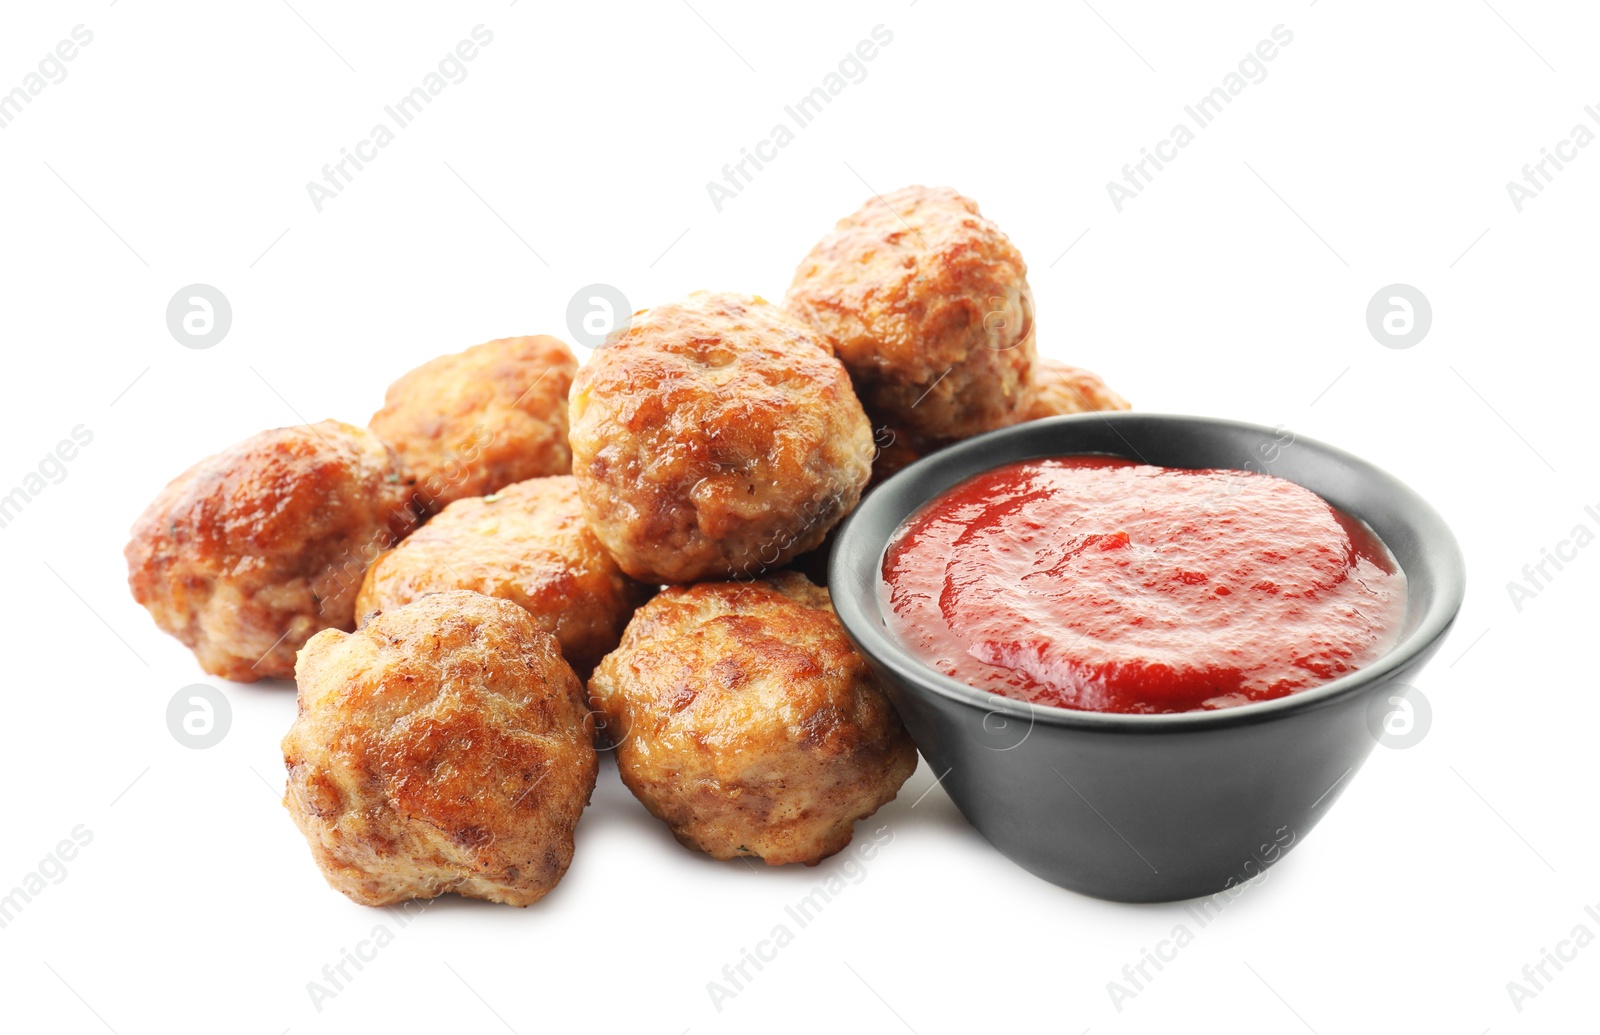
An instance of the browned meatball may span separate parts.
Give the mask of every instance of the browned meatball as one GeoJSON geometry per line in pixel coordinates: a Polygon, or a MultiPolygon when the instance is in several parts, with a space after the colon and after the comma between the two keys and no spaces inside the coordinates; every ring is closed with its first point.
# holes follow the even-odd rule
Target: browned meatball
{"type": "Polygon", "coordinates": [[[566,872],[574,852],[573,832],[598,777],[592,722],[577,678],[562,659],[556,643],[525,611],[506,601],[462,591],[440,593],[374,617],[356,634],[324,630],[306,645],[297,663],[298,716],[281,744],[289,779],[284,804],[310,844],[314,859],[332,886],[363,905],[383,905],[450,892],[520,906],[530,905],[549,892],[566,872]]]}
{"type": "Polygon", "coordinates": [[[641,580],[676,582],[758,575],[817,545],[833,525],[854,507],[868,478],[874,449],[872,431],[844,368],[808,327],[758,297],[697,293],[684,300],[641,311],[578,372],[571,396],[573,470],[589,524],[626,573],[641,580]]]}
{"type": "Polygon", "coordinates": [[[1099,376],[1089,371],[1050,359],[1041,359],[1035,369],[1019,419],[1025,421],[1088,412],[1132,409],[1130,404],[1107,386],[1099,376]]]}
{"type": "Polygon", "coordinates": [[[353,629],[355,600],[367,564],[413,529],[417,519],[409,503],[410,482],[390,450],[368,430],[332,421],[263,432],[197,464],[166,486],[135,523],[125,553],[133,597],[150,612],[159,627],[189,646],[206,672],[241,682],[293,676],[296,651],[319,629],[353,629]]]}
{"type": "Polygon", "coordinates": [[[620,742],[616,752],[623,781],[651,812],[666,822],[681,843],[719,858],[758,857],[770,865],[821,860],[848,845],[854,824],[891,800],[916,767],[917,752],[895,711],[834,617],[827,593],[796,573],[782,573],[767,581],[669,587],[638,611],[625,632],[621,646],[601,663],[589,683],[590,698],[620,742]]]}
{"type": "Polygon", "coordinates": [[[484,495],[509,484],[530,478],[569,473],[572,465],[567,433],[567,397],[578,362],[564,342],[547,335],[499,339],[430,361],[402,376],[388,388],[384,407],[373,416],[368,426],[395,449],[417,477],[417,497],[428,511],[437,511],[456,499],[484,495]]]}
{"type": "Polygon", "coordinates": [[[1032,297],[1022,256],[995,224],[981,216],[975,202],[951,189],[913,186],[870,200],[821,239],[797,269],[786,300],[787,308],[813,325],[833,343],[874,419],[930,439],[953,440],[1014,423],[1035,358],[1032,297]]]}
{"type": "Polygon", "coordinates": [[[526,609],[542,629],[559,639],[564,657],[583,676],[615,645],[632,611],[644,598],[646,588],[626,577],[585,523],[573,477],[559,476],[518,482],[489,496],[457,500],[390,552],[379,558],[368,570],[357,601],[356,615],[393,608],[441,590],[464,589],[506,599],[526,609]]]}

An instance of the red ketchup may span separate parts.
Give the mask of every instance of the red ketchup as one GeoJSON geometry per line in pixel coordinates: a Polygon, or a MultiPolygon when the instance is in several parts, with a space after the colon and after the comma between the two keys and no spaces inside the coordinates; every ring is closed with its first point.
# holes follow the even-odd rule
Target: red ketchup
{"type": "Polygon", "coordinates": [[[1073,709],[1129,713],[1166,713],[1219,708],[1285,696],[1372,663],[1396,641],[1405,609],[1405,576],[1387,549],[1366,526],[1299,485],[1268,475],[1230,470],[1186,470],[1155,467],[1104,456],[1075,456],[1010,464],[973,478],[932,501],[910,518],[887,550],[882,572],[893,628],[899,638],[933,667],[972,686],[1021,700],[1073,709]]]}

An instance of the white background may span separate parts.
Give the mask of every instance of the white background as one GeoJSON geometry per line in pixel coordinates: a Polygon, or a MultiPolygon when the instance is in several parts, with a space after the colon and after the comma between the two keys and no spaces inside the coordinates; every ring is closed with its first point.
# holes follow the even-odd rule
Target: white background
{"type": "Polygon", "coordinates": [[[1505,586],[1600,505],[1593,450],[1598,145],[1587,148],[1519,213],[1505,187],[1600,104],[1595,15],[1576,4],[1267,2],[1214,5],[893,3],[516,5],[147,4],[7,5],[0,35],[0,88],[10,89],[80,23],[95,38],[0,134],[4,376],[0,492],[10,490],[79,423],[94,440],[0,536],[7,661],[0,892],[21,881],[79,823],[94,839],[0,934],[0,1022],[10,1031],[239,1032],[420,1030],[694,1032],[851,1030],[1121,1032],[1573,1031],[1594,1025],[1600,945],[1591,946],[1518,1012],[1505,986],[1580,923],[1599,898],[1594,650],[1600,548],[1586,549],[1518,612],[1505,586]],[[1409,481],[1453,523],[1468,557],[1470,592],[1454,635],[1417,683],[1435,714],[1429,735],[1411,750],[1377,749],[1325,821],[1118,1011],[1106,985],[1187,917],[1181,906],[1111,905],[1054,888],[1008,863],[967,826],[924,766],[877,819],[894,837],[838,899],[719,1013],[706,988],[842,863],[767,871],[683,851],[605,768],[568,877],[528,911],[445,899],[405,927],[328,889],[283,809],[280,740],[295,711],[292,684],[224,685],[234,726],[217,748],[191,751],[167,733],[167,700],[204,674],[128,597],[121,551],[129,524],[162,484],[199,458],[261,429],[331,416],[364,422],[393,378],[428,357],[502,335],[566,332],[567,300],[589,282],[616,284],[638,308],[705,286],[781,296],[800,257],[831,224],[873,194],[911,183],[950,184],[975,197],[1029,257],[1043,351],[1097,370],[1141,410],[1193,412],[1283,425],[1360,453],[1409,481]],[[319,213],[305,189],[480,23],[495,35],[451,87],[319,213]],[[1281,23],[1294,42],[1120,214],[1105,188],[1281,23]],[[880,23],[894,41],[719,214],[705,190],[880,23]],[[218,286],[233,304],[232,330],[211,350],[182,348],[166,330],[167,300],[194,281],[218,286]],[[1432,301],[1433,328],[1414,349],[1384,348],[1365,327],[1367,300],[1394,281],[1415,285],[1432,301]],[[395,938],[319,1013],[306,987],[381,922],[395,938]]]}

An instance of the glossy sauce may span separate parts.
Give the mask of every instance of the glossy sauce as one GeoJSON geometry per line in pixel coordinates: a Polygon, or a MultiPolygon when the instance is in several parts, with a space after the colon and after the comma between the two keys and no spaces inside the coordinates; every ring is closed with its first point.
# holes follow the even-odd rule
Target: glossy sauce
{"type": "Polygon", "coordinates": [[[1372,531],[1301,486],[1272,476],[1239,471],[1163,469],[1104,456],[1076,456],[1006,465],[956,486],[910,517],[886,552],[882,573],[891,627],[903,642],[940,671],[981,689],[1026,701],[1083,710],[1152,714],[1211,709],[1280,697],[1331,680],[1380,658],[1396,641],[1405,610],[1405,575],[1372,531]]]}

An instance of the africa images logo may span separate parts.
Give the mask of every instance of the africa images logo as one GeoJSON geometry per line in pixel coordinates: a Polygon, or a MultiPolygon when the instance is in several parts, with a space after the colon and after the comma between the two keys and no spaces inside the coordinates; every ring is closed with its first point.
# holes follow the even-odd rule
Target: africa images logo
{"type": "Polygon", "coordinates": [[[869,76],[866,64],[878,56],[881,49],[890,45],[894,38],[893,32],[881,23],[871,28],[870,39],[863,39],[837,62],[836,70],[828,72],[819,84],[794,103],[783,108],[788,121],[775,123],[768,135],[749,148],[741,148],[741,156],[737,161],[722,166],[723,182],[707,181],[706,190],[715,210],[720,214],[725,203],[736,197],[754,181],[755,174],[777,158],[781,150],[797,139],[796,129],[805,129],[816,120],[825,108],[850,85],[859,85],[869,76]]]}
{"type": "Polygon", "coordinates": [[[384,112],[393,126],[383,122],[376,123],[365,137],[350,147],[342,148],[340,160],[323,165],[323,183],[308,181],[305,186],[309,199],[318,213],[322,213],[325,203],[339,196],[354,180],[356,175],[377,159],[381,151],[397,139],[397,131],[407,129],[450,85],[460,85],[468,76],[467,63],[476,59],[483,48],[492,44],[494,33],[480,23],[471,30],[469,39],[462,39],[436,63],[436,71],[429,71],[419,84],[392,104],[385,106],[384,112]]]}
{"type": "Polygon", "coordinates": [[[1275,59],[1294,39],[1294,33],[1281,23],[1272,28],[1269,39],[1263,39],[1236,64],[1237,71],[1228,72],[1220,83],[1193,104],[1185,106],[1184,113],[1195,128],[1184,122],[1175,123],[1167,136],[1149,148],[1141,148],[1141,158],[1122,167],[1124,185],[1113,180],[1106,183],[1106,191],[1116,211],[1122,213],[1125,203],[1140,195],[1155,180],[1155,174],[1177,159],[1180,153],[1198,138],[1196,130],[1207,129],[1250,85],[1263,83],[1269,74],[1266,63],[1275,59]]]}

